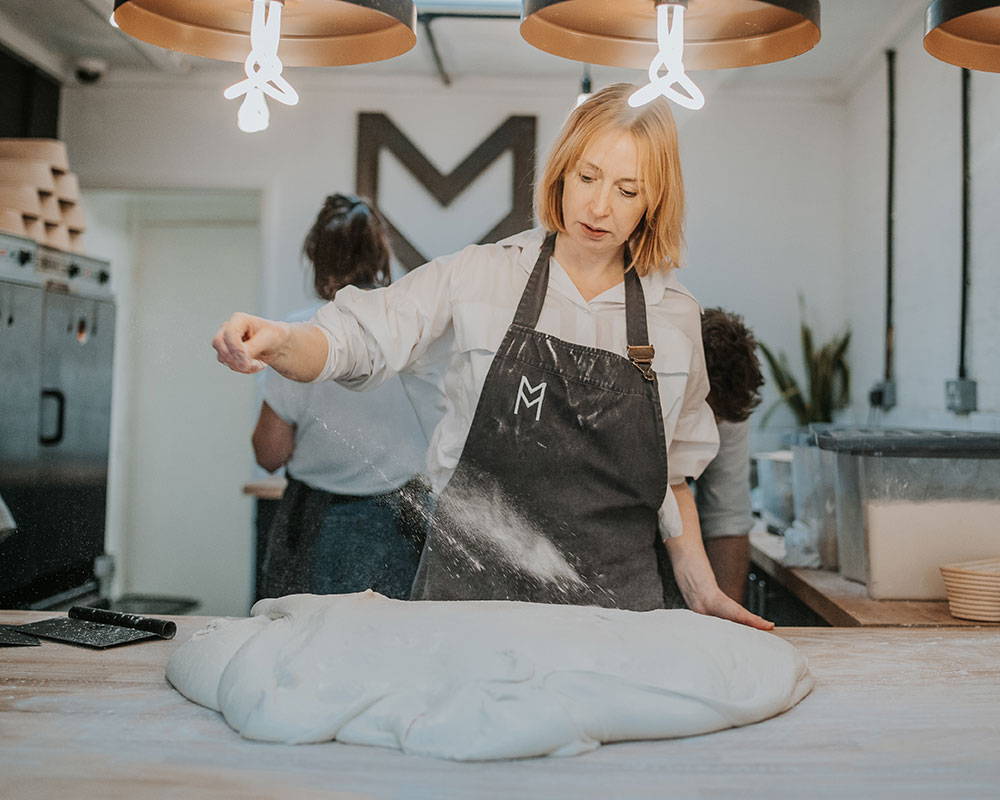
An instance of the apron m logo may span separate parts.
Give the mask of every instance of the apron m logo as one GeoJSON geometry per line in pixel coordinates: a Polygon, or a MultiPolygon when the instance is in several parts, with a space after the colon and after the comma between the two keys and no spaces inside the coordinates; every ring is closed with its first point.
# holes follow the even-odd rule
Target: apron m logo
{"type": "Polygon", "coordinates": [[[526,377],[522,375],[517,395],[514,412],[515,414],[519,414],[519,409],[523,401],[524,409],[529,409],[533,406],[535,407],[536,421],[539,420],[547,382],[542,382],[537,386],[531,386],[526,377]],[[530,400],[529,395],[534,397],[530,400]]]}

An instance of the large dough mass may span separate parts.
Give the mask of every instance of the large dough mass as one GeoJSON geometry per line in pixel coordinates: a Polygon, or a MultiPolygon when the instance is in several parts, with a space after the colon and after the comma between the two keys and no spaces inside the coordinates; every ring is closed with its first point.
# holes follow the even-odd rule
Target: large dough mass
{"type": "Polygon", "coordinates": [[[408,753],[463,760],[579,754],[606,742],[694,735],[757,722],[790,709],[811,690],[813,682],[803,656],[780,637],[684,610],[636,612],[590,607],[502,602],[406,602],[367,592],[349,595],[296,595],[257,602],[249,619],[216,620],[174,651],[167,668],[167,679],[187,698],[221,712],[228,724],[246,738],[291,743],[340,742],[398,748],[408,753]]]}

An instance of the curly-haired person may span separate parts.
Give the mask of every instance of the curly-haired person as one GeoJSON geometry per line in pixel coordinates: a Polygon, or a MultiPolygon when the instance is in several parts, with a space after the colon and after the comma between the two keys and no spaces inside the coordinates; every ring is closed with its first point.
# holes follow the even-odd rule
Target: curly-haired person
{"type": "Polygon", "coordinates": [[[719,431],[720,443],[718,454],[696,481],[696,500],[706,552],[721,589],[738,602],[743,602],[749,566],[749,532],[753,523],[750,497],[749,416],[760,401],[759,389],[764,381],[756,351],[756,340],[740,316],[719,308],[704,310],[702,317],[702,335],[710,387],[707,401],[715,416],[719,431]]]}

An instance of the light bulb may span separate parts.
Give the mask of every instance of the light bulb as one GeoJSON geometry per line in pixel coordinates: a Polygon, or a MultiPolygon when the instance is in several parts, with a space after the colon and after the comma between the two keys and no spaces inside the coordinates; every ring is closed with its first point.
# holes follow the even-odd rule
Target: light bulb
{"type": "Polygon", "coordinates": [[[300,97],[294,89],[281,75],[282,64],[277,54],[280,36],[281,11],[284,0],[253,0],[253,13],[251,21],[251,50],[243,64],[247,78],[225,89],[224,95],[228,100],[246,95],[237,116],[238,127],[245,132],[258,132],[268,128],[269,118],[265,94],[286,105],[296,105],[300,97]]]}
{"type": "Polygon", "coordinates": [[[269,111],[263,93],[252,91],[247,93],[239,109],[237,119],[239,129],[244,132],[251,133],[265,130],[269,124],[269,111]]]}
{"type": "Polygon", "coordinates": [[[649,83],[636,91],[629,98],[630,107],[639,107],[662,95],[680,106],[694,110],[702,108],[705,102],[704,95],[685,71],[683,63],[684,31],[684,6],[678,3],[664,2],[657,5],[657,36],[658,52],[651,60],[648,71],[649,83]]]}

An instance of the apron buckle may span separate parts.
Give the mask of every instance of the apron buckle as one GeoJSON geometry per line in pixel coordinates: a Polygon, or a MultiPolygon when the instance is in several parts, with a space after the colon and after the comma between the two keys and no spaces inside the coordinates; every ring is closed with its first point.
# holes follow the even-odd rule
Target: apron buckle
{"type": "Polygon", "coordinates": [[[647,381],[651,381],[655,380],[655,374],[652,369],[652,363],[656,349],[651,345],[642,345],[638,346],[628,345],[627,350],[628,358],[632,363],[642,374],[647,381]]]}

